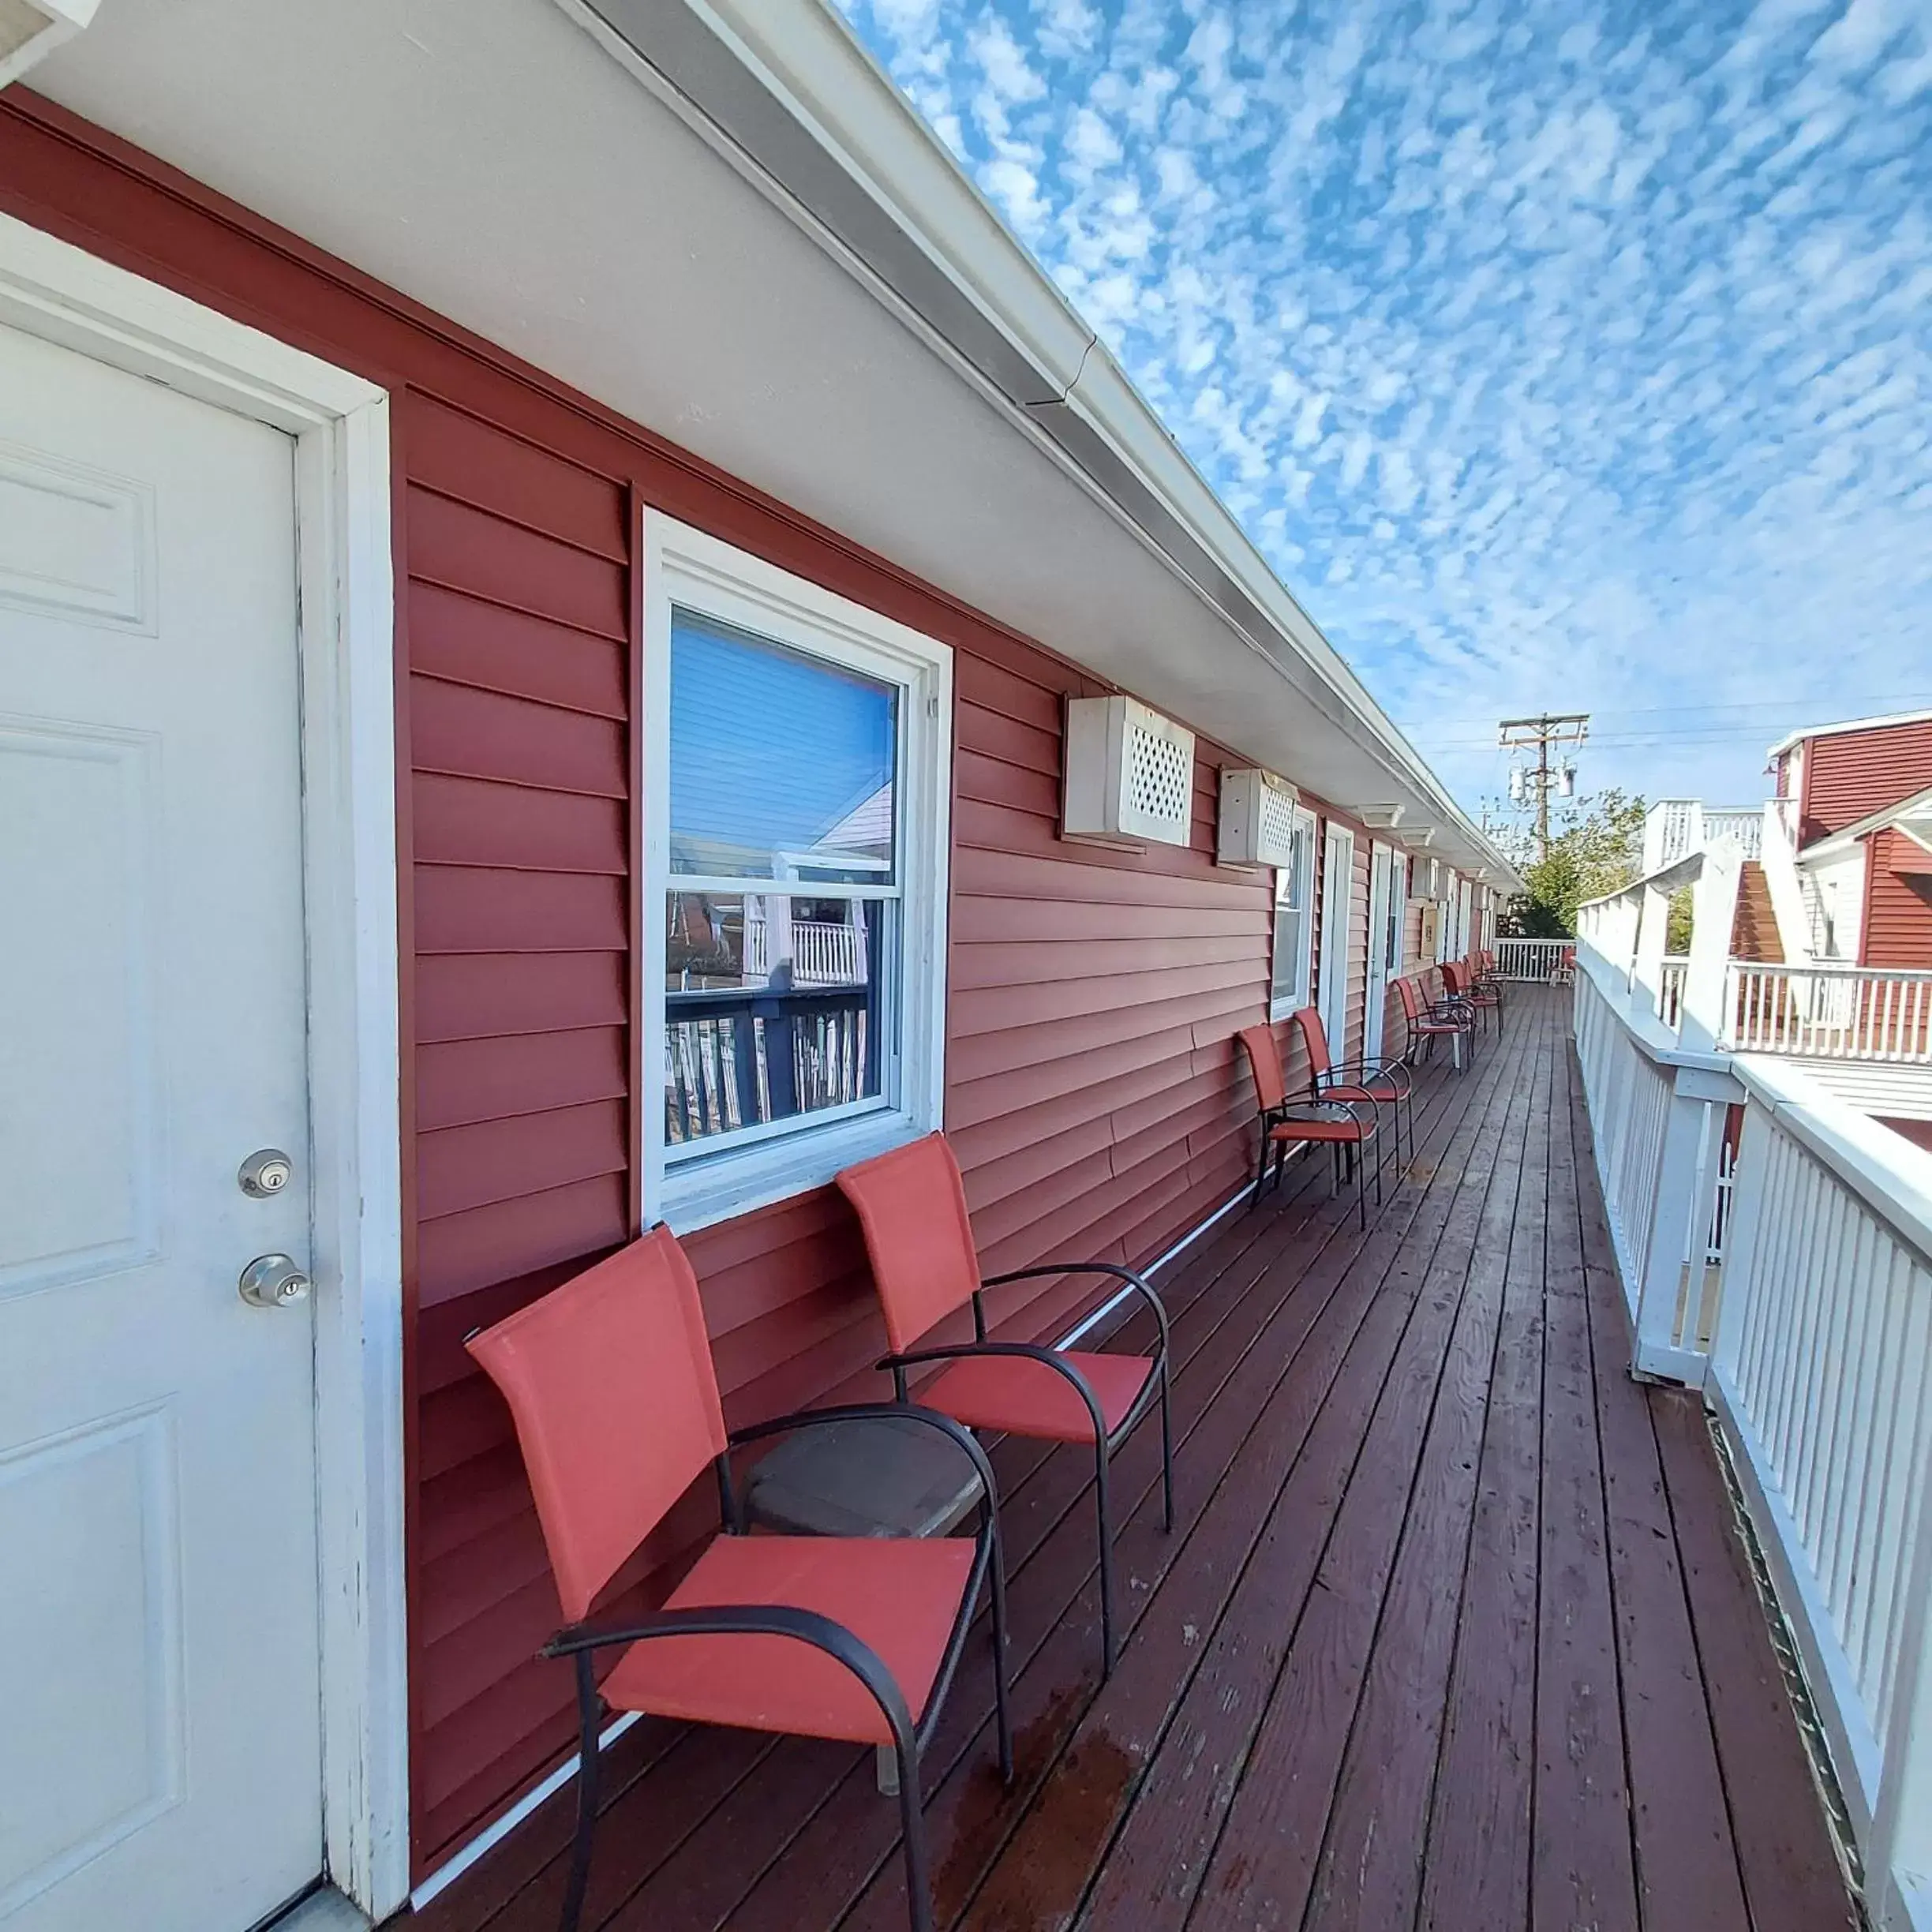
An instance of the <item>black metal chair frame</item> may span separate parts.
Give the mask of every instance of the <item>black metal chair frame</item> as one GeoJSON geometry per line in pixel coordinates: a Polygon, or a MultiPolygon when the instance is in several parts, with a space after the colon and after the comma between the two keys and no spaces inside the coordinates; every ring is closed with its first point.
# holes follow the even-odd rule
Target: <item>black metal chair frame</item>
{"type": "Polygon", "coordinates": [[[1174,1522],[1171,1419],[1169,1382],[1170,1330],[1169,1316],[1156,1292],[1136,1271],[1111,1264],[1079,1262],[1047,1264],[1009,1271],[985,1279],[971,1298],[976,1340],[972,1343],[911,1350],[884,1357],[877,1366],[891,1372],[899,1401],[908,1401],[906,1371],[914,1367],[980,1356],[1027,1358],[1049,1367],[1071,1384],[1088,1411],[1094,1432],[1103,1651],[1103,1680],[1111,1674],[1117,1653],[1114,1631],[1113,1547],[1109,1466],[1112,1455],[1158,1402],[1161,1423],[1163,1529],[1170,1533],[1174,1522]],[[1046,1345],[988,1341],[983,1297],[984,1290],[1024,1280],[1051,1278],[1065,1275],[1100,1275],[1118,1279],[1141,1297],[1154,1314],[1159,1336],[1153,1366],[1139,1397],[1110,1436],[1099,1403],[1086,1380],[1057,1348],[1046,1345]]]}
{"type": "MultiPolygon", "coordinates": [[[[1418,986],[1418,997],[1422,1009],[1420,1017],[1421,1020],[1452,1024],[1469,1039],[1472,1060],[1477,1021],[1474,1009],[1455,996],[1447,995],[1432,1000],[1418,986]]],[[[1407,1046],[1404,1058],[1411,1065],[1419,1050],[1432,1058],[1439,1034],[1418,1032],[1417,1020],[1410,1017],[1405,1007],[1404,1019],[1407,1033],[1407,1046]]]]}
{"type": "Polygon", "coordinates": [[[1006,1677],[1006,1606],[994,1477],[984,1451],[968,1429],[951,1417],[908,1403],[846,1405],[787,1415],[730,1432],[726,1452],[714,1460],[724,1533],[746,1533],[743,1504],[732,1477],[730,1453],[749,1443],[792,1431],[850,1421],[912,1420],[938,1428],[955,1441],[973,1464],[981,1488],[980,1518],[970,1577],[920,1724],[915,1727],[899,1685],[877,1653],[843,1625],[818,1612],[787,1605],[729,1605],[661,1612],[616,1626],[578,1623],[558,1631],[542,1648],[543,1657],[574,1660],[579,1722],[577,1822],[559,1932],[576,1932],[586,1893],[597,1817],[598,1742],[605,1710],[593,1670],[598,1650],[665,1637],[759,1635],[791,1638],[829,1655],[862,1682],[886,1719],[897,1760],[907,1886],[912,1932],[933,1932],[929,1866],[920,1799],[919,1756],[936,1725],[969,1632],[983,1582],[990,1578],[998,1762],[1003,1783],[1012,1783],[1013,1764],[1006,1677]]]}
{"type": "MultiPolygon", "coordinates": [[[[1363,1103],[1321,1095],[1311,1101],[1289,1101],[1260,1112],[1260,1146],[1255,1184],[1249,1205],[1250,1212],[1259,1203],[1267,1175],[1270,1152],[1274,1155],[1273,1188],[1279,1189],[1285,1169],[1288,1145],[1328,1145],[1331,1153],[1331,1196],[1344,1178],[1354,1178],[1357,1187],[1359,1226],[1366,1232],[1366,1161],[1358,1157],[1378,1136],[1379,1128],[1372,1110],[1365,1119],[1360,1109],[1363,1103]],[[1290,1122],[1297,1108],[1312,1106],[1346,1110],[1356,1124],[1357,1133],[1350,1140],[1315,1136],[1297,1143],[1274,1138],[1274,1127],[1290,1122]]],[[[1379,1148],[1376,1164],[1376,1198],[1379,1207],[1383,1200],[1381,1157],[1379,1148]]]]}
{"type": "Polygon", "coordinates": [[[1372,1060],[1364,1058],[1332,1063],[1324,1076],[1311,1076],[1310,1098],[1324,1103],[1331,1097],[1327,1088],[1353,1085],[1368,1088],[1378,1080],[1385,1082],[1391,1090],[1386,1099],[1372,1095],[1370,1103],[1378,1107],[1387,1103],[1391,1109],[1396,1159],[1401,1166],[1404,1113],[1407,1111],[1409,1159],[1414,1159],[1413,1110],[1413,1084],[1407,1065],[1401,1060],[1372,1060]]]}
{"type": "Polygon", "coordinates": [[[1479,1024],[1483,1024],[1483,1015],[1492,1009],[1496,1016],[1496,1028],[1500,1035],[1503,1024],[1503,998],[1500,981],[1471,966],[1469,970],[1469,991],[1450,996],[1466,1005],[1476,1017],[1479,1024]]]}

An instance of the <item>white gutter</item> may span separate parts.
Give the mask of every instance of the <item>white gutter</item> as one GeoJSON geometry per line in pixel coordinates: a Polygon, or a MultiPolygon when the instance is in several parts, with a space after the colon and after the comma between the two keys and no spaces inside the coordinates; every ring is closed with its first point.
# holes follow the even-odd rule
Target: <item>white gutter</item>
{"type": "Polygon", "coordinates": [[[1295,697],[1372,761],[1388,781],[1376,795],[1332,801],[1346,809],[1401,802],[1447,836],[1440,853],[1464,873],[1485,867],[1509,889],[1522,886],[1511,863],[1471,822],[1279,578],[1104,347],[826,0],[558,0],[555,2],[717,150],[912,322],[1204,601],[1295,697]]]}

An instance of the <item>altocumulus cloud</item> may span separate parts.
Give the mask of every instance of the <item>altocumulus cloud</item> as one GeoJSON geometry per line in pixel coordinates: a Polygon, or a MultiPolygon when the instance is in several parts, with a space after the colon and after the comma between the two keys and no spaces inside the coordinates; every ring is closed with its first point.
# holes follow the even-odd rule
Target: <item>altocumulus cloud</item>
{"type": "Polygon", "coordinates": [[[844,1],[854,27],[1118,358],[1290,586],[1468,799],[1500,775],[1482,720],[1539,706],[1595,710],[1602,731],[1587,781],[1754,799],[1765,743],[1795,722],[1932,700],[1932,19],[1918,0],[1599,6],[1571,0],[1237,0],[844,1]]]}

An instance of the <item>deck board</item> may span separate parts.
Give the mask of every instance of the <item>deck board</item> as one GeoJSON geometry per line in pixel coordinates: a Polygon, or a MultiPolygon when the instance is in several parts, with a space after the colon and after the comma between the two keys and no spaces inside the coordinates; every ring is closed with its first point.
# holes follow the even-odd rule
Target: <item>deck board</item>
{"type": "MultiPolygon", "coordinates": [[[[1631,1382],[1622,1297],[1610,1260],[1561,992],[1519,989],[1467,1075],[1432,1069],[1416,1110],[1417,1157],[1363,1231],[1312,1160],[1254,1212],[1232,1215],[1181,1260],[1163,1285],[1175,1316],[1176,1527],[1160,1528],[1155,1433],[1146,1428],[1116,1458],[1121,1661],[1101,1686],[1091,1480],[1076,1454],[996,1444],[1009,1548],[1017,1784],[1003,1791],[991,1769],[990,1681],[982,1623],[924,1763],[938,1921],[951,1932],[1118,1932],[1590,1927],[1618,1932],[1692,1924],[1774,1932],[1854,1923],[1711,1445],[1694,1398],[1631,1382]]],[[[587,1926],[616,1932],[886,1932],[906,1923],[893,1804],[875,1792],[870,1753],[643,1722],[616,1747],[587,1926]]],[[[572,1800],[567,1790],[424,1910],[406,1932],[530,1932],[553,1925],[572,1800]]]]}

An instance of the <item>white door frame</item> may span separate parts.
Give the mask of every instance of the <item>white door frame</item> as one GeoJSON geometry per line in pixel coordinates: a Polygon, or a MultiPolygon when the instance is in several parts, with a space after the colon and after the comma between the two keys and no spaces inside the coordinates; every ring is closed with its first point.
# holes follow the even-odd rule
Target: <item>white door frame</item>
{"type": "Polygon", "coordinates": [[[1351,828],[1329,821],[1324,824],[1322,850],[1321,970],[1319,1008],[1331,1058],[1339,1061],[1346,1059],[1347,971],[1350,947],[1354,835],[1351,828]],[[1332,891],[1329,858],[1331,850],[1342,853],[1339,893],[1332,891]]]}
{"type": "Polygon", "coordinates": [[[320,1585],[324,1846],[329,1878],[375,1919],[402,1904],[408,1885],[394,652],[388,394],[380,388],[6,215],[0,215],[0,321],[288,432],[295,440],[309,1068],[312,1144],[318,1553],[320,1585]]]}
{"type": "Polygon", "coordinates": [[[1394,848],[1376,840],[1370,842],[1370,886],[1365,978],[1363,1059],[1378,1061],[1383,1056],[1383,1036],[1386,1030],[1386,998],[1391,972],[1387,959],[1387,928],[1394,889],[1394,848]]]}

